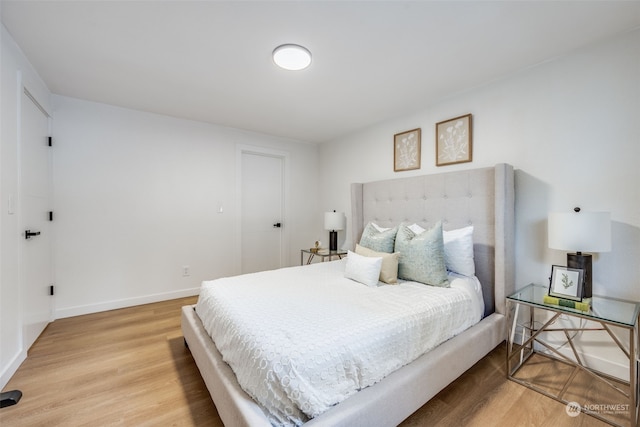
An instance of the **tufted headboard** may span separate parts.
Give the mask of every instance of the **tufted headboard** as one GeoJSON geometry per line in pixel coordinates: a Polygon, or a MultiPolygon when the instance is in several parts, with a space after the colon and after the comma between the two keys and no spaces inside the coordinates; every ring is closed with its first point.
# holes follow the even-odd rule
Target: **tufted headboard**
{"type": "Polygon", "coordinates": [[[485,306],[485,316],[495,311],[505,315],[505,297],[515,291],[514,276],[514,177],[513,166],[506,164],[499,164],[492,168],[484,168],[364,183],[351,184],[352,221],[351,228],[353,242],[358,242],[367,223],[372,222],[384,227],[392,227],[403,222],[416,223],[428,229],[441,219],[445,231],[474,224],[474,257],[477,276],[482,284],[485,306]]]}

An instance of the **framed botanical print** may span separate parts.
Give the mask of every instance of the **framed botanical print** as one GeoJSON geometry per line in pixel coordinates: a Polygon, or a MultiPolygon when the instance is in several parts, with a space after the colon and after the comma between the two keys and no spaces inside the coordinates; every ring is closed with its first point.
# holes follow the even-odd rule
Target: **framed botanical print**
{"type": "Polygon", "coordinates": [[[436,123],[436,166],[441,166],[472,161],[472,114],[462,116],[436,123]]]}
{"type": "Polygon", "coordinates": [[[420,169],[421,165],[421,128],[415,129],[400,133],[394,135],[394,172],[403,171],[416,169],[420,169]]]}
{"type": "Polygon", "coordinates": [[[553,265],[549,290],[549,295],[559,298],[578,301],[582,301],[584,274],[584,269],[579,269],[553,265]]]}

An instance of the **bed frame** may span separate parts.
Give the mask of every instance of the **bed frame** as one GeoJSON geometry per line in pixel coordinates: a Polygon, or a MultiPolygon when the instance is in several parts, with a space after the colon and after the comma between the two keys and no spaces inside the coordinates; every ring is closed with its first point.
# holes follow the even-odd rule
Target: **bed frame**
{"type": "MultiPolygon", "coordinates": [[[[514,291],[514,173],[511,165],[499,164],[493,167],[404,178],[351,185],[352,210],[351,227],[353,242],[358,241],[366,224],[371,220],[382,226],[392,226],[401,222],[416,223],[427,227],[442,219],[444,230],[460,228],[470,224],[474,224],[474,254],[477,276],[482,283],[485,302],[485,316],[480,322],[369,387],[364,389],[304,425],[309,427],[320,426],[396,426],[501,343],[506,338],[506,296],[514,291]]],[[[246,426],[271,426],[260,407],[240,388],[233,373],[202,326],[193,306],[185,306],[182,310],[182,329],[184,336],[222,420],[227,427],[246,426]]]]}

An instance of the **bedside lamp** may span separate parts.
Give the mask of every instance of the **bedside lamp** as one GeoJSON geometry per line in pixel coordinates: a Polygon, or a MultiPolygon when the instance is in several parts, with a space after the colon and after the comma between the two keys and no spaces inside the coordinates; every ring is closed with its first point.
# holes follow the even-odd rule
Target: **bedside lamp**
{"type": "Polygon", "coordinates": [[[610,212],[580,212],[580,208],[576,207],[573,212],[564,212],[550,213],[548,219],[548,246],[552,249],[575,251],[575,253],[567,253],[567,267],[584,269],[584,284],[583,297],[592,298],[592,255],[583,253],[582,251],[595,252],[607,252],[611,250],[611,225],[610,212]]]}
{"type": "Polygon", "coordinates": [[[337,231],[345,229],[346,222],[346,218],[342,212],[336,212],[335,210],[332,212],[326,212],[324,215],[324,229],[330,231],[330,251],[334,251],[337,250],[337,231]]]}

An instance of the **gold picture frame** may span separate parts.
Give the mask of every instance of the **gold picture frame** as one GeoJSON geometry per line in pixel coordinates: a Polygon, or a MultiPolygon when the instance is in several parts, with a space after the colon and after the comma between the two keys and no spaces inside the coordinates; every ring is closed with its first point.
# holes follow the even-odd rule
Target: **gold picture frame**
{"type": "Polygon", "coordinates": [[[394,172],[420,169],[421,165],[421,129],[417,128],[394,135],[394,172]]]}
{"type": "Polygon", "coordinates": [[[441,166],[468,162],[472,162],[472,114],[468,114],[436,123],[436,166],[441,166]]]}

